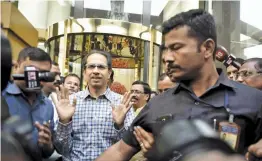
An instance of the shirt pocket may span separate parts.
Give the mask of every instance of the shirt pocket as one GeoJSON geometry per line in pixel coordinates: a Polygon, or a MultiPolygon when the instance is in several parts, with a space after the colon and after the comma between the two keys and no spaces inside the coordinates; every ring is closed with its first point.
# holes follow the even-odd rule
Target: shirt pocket
{"type": "Polygon", "coordinates": [[[224,107],[217,107],[215,108],[211,108],[207,110],[202,113],[200,113],[202,114],[198,117],[202,120],[206,122],[212,126],[214,126],[214,123],[219,124],[219,122],[224,121],[228,121],[229,117],[229,113],[227,111],[224,107]]]}

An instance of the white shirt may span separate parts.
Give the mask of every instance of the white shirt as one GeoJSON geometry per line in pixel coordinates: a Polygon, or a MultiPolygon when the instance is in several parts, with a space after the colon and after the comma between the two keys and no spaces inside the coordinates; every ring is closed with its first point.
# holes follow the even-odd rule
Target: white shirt
{"type": "Polygon", "coordinates": [[[52,103],[54,110],[54,118],[53,116],[54,124],[54,130],[58,129],[57,128],[58,120],[59,120],[56,108],[54,103],[52,99],[52,95],[54,99],[55,98],[57,101],[57,94],[54,92],[53,92],[49,95],[48,99],[50,99],[52,103]]]}

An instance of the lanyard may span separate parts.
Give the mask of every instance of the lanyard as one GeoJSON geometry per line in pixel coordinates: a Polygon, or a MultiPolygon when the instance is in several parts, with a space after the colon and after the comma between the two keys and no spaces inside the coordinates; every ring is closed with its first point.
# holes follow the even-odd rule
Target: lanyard
{"type": "Polygon", "coordinates": [[[228,91],[229,90],[225,89],[224,104],[225,109],[226,109],[229,114],[229,122],[231,122],[231,124],[234,120],[234,115],[232,114],[230,109],[229,108],[229,98],[228,91]]]}
{"type": "MultiPolygon", "coordinates": [[[[228,121],[232,123],[233,123],[234,119],[234,115],[232,114],[230,109],[229,108],[229,96],[228,91],[229,90],[225,89],[224,100],[224,107],[229,114],[229,120],[228,121]]],[[[217,121],[215,118],[213,121],[213,127],[215,131],[216,129],[217,121]]]]}

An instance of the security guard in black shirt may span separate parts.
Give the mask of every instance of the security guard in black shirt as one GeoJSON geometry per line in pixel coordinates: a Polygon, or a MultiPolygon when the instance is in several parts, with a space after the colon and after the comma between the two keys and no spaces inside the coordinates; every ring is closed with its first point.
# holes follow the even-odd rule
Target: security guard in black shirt
{"type": "Polygon", "coordinates": [[[122,140],[118,142],[103,153],[96,161],[107,160],[108,157],[113,161],[127,160],[140,149],[139,144],[134,135],[134,127],[139,126],[148,132],[152,132],[155,138],[160,132],[161,125],[168,120],[193,119],[202,119],[214,124],[215,128],[219,127],[225,134],[226,138],[231,138],[227,141],[236,141],[231,144],[235,146],[237,151],[243,152],[245,148],[252,143],[259,137],[255,132],[260,125],[260,118],[259,109],[262,103],[262,92],[236,82],[230,81],[221,71],[216,69],[214,61],[216,46],[217,46],[216,37],[216,29],[213,16],[205,11],[199,9],[195,9],[187,12],[183,12],[171,18],[163,24],[163,33],[165,45],[165,54],[169,56],[167,74],[173,82],[181,82],[174,88],[169,90],[158,96],[153,98],[144,108],[134,121],[130,128],[124,136],[122,140]],[[228,120],[228,124],[220,124],[228,120]]]}
{"type": "Polygon", "coordinates": [[[258,137],[255,132],[260,122],[260,118],[258,109],[258,105],[262,103],[262,93],[258,90],[253,89],[247,86],[244,86],[236,82],[229,80],[221,70],[217,70],[220,74],[219,78],[215,85],[207,90],[201,97],[197,97],[189,87],[181,82],[176,87],[171,89],[150,101],[142,112],[134,121],[132,126],[123,138],[123,141],[129,145],[139,148],[139,144],[133,136],[132,127],[139,126],[149,132],[151,132],[156,136],[163,124],[165,124],[168,120],[195,119],[201,119],[207,121],[212,125],[215,123],[217,128],[220,121],[228,121],[230,114],[234,115],[234,122],[240,126],[240,138],[237,149],[238,152],[243,152],[247,146],[254,142],[254,138],[258,137]]]}

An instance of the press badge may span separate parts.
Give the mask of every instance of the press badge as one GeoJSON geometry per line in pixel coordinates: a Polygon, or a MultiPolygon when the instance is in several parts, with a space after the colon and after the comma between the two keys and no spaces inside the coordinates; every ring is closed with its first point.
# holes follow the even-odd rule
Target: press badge
{"type": "Polygon", "coordinates": [[[240,126],[233,122],[234,118],[234,115],[232,114],[230,114],[229,119],[229,121],[223,121],[219,123],[219,129],[218,129],[220,133],[220,138],[226,142],[235,150],[237,150],[239,142],[240,134],[240,130],[241,130],[240,126]]]}

